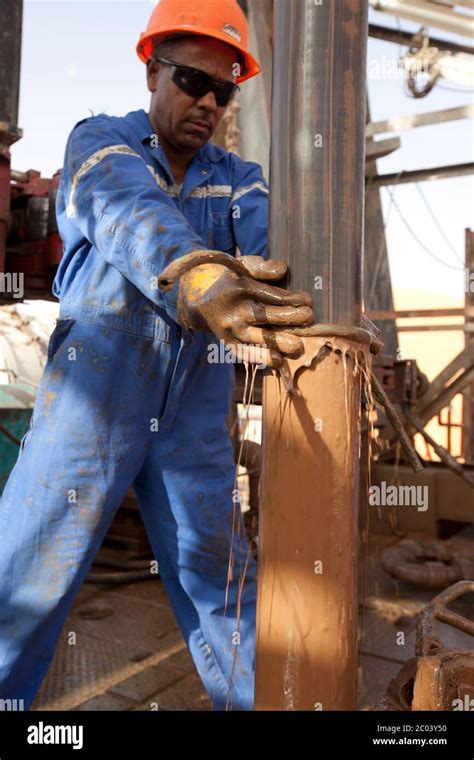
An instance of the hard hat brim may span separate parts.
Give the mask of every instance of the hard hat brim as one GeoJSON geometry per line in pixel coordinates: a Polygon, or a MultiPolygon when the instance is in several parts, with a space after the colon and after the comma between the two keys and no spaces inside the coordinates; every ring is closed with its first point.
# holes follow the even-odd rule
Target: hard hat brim
{"type": "Polygon", "coordinates": [[[245,72],[240,76],[236,80],[239,84],[257,75],[261,72],[261,68],[256,59],[240,44],[238,40],[229,38],[229,35],[224,32],[219,32],[214,29],[203,27],[197,29],[194,27],[187,29],[185,25],[178,27],[171,27],[167,29],[163,29],[157,34],[142,33],[136,48],[137,53],[140,58],[145,64],[156,45],[164,41],[174,35],[183,34],[181,35],[203,36],[210,37],[221,41],[240,52],[245,62],[245,72]]]}

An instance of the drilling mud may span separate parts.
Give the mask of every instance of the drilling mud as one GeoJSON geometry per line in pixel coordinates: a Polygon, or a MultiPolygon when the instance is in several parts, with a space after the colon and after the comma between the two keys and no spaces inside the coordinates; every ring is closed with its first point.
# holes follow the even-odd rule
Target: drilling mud
{"type": "Polygon", "coordinates": [[[356,641],[357,607],[356,602],[358,483],[361,419],[361,386],[369,390],[370,364],[369,346],[340,337],[306,337],[304,354],[300,358],[286,360],[281,368],[264,378],[263,467],[261,489],[257,624],[256,710],[348,710],[356,708],[356,641]]]}

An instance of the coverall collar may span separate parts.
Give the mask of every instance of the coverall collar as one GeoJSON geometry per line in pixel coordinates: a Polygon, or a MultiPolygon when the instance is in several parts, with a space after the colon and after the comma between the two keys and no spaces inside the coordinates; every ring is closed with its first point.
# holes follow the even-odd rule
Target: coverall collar
{"type": "MultiPolygon", "coordinates": [[[[190,163],[185,176],[184,185],[184,189],[186,193],[203,182],[207,181],[213,172],[213,165],[223,159],[224,155],[222,150],[211,144],[207,143],[199,151],[190,163]]],[[[155,135],[154,129],[145,110],[141,109],[127,114],[126,118],[131,122],[134,130],[142,143],[149,142],[151,135],[155,135]]],[[[166,174],[170,183],[174,185],[174,179],[165,153],[160,143],[157,147],[151,148],[151,153],[158,162],[166,174]]]]}

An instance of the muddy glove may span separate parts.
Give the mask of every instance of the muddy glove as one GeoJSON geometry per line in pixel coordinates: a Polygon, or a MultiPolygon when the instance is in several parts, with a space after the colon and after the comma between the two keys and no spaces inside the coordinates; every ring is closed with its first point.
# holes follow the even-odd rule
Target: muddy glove
{"type": "Polygon", "coordinates": [[[287,265],[280,261],[266,261],[260,256],[243,256],[237,260],[242,266],[242,274],[238,274],[222,264],[208,263],[200,264],[181,275],[178,299],[178,318],[182,326],[195,330],[209,330],[231,347],[246,344],[263,348],[252,352],[249,360],[269,366],[278,366],[282,360],[282,355],[295,356],[303,350],[303,343],[299,337],[284,332],[284,327],[306,326],[313,323],[312,298],[305,291],[290,291],[268,284],[282,279],[287,271],[287,265]]]}

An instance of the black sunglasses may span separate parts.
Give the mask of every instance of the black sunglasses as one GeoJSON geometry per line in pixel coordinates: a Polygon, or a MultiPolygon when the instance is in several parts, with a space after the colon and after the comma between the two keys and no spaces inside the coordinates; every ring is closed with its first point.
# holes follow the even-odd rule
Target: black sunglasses
{"type": "Polygon", "coordinates": [[[240,89],[238,85],[231,82],[215,79],[203,71],[195,68],[183,65],[165,58],[156,57],[156,60],[160,62],[175,68],[172,78],[172,81],[184,92],[188,95],[197,99],[202,97],[212,90],[216,98],[217,106],[222,107],[227,106],[232,100],[240,89]]]}

